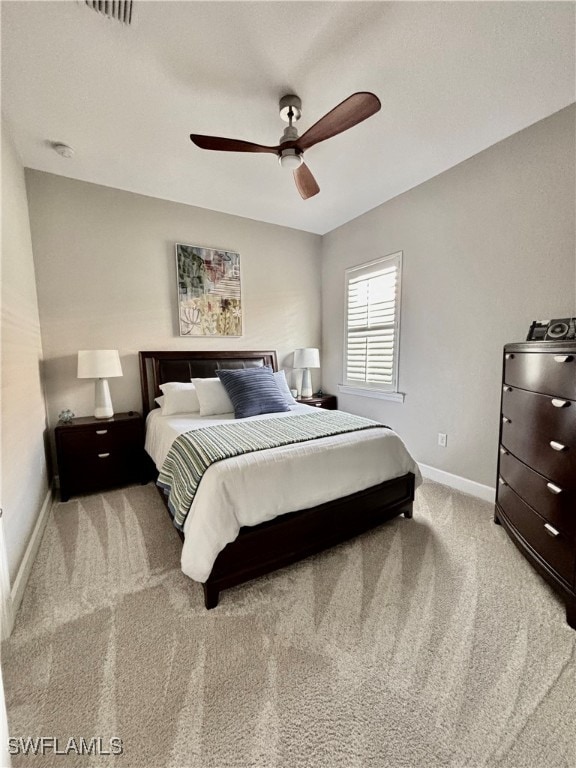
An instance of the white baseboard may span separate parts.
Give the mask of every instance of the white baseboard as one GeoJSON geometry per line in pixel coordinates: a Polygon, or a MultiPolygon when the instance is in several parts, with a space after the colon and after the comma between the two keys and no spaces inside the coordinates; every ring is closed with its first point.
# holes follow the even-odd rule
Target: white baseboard
{"type": "MultiPolygon", "coordinates": [[[[42,537],[48,518],[54,497],[53,488],[51,485],[45,497],[19,568],[11,590],[12,612],[12,625],[23,597],[24,592],[42,537]]],[[[13,626],[9,627],[8,635],[11,633],[13,626]]]]}
{"type": "Polygon", "coordinates": [[[490,486],[481,484],[463,477],[423,464],[419,464],[422,475],[426,478],[455,489],[462,492],[490,502],[494,502],[496,493],[495,488],[490,486]]]}

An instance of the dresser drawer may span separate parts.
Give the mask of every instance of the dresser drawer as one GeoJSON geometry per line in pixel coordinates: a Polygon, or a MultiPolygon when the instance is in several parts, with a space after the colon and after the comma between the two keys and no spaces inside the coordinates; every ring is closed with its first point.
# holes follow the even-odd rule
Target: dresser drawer
{"type": "Polygon", "coordinates": [[[509,352],[505,353],[504,382],[509,385],[562,398],[566,398],[576,400],[576,353],[538,352],[509,352]]]}
{"type": "Polygon", "coordinates": [[[576,490],[563,490],[559,495],[550,490],[548,479],[533,470],[501,447],[500,464],[500,475],[513,490],[527,503],[556,528],[563,532],[574,541],[576,529],[576,490]]]}
{"type": "Polygon", "coordinates": [[[502,401],[502,425],[501,442],[505,448],[531,467],[563,487],[576,489],[576,402],[567,399],[555,398],[514,388],[510,389],[505,385],[502,401]]]}
{"type": "Polygon", "coordinates": [[[535,512],[507,485],[498,484],[498,503],[505,516],[530,547],[545,562],[566,582],[572,586],[574,579],[574,570],[576,555],[573,542],[561,532],[556,535],[550,535],[545,527],[548,522],[535,512]]]}

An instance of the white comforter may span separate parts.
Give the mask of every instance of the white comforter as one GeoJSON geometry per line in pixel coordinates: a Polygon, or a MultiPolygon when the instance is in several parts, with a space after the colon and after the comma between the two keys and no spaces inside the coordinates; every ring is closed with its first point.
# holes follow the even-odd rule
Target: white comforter
{"type": "MultiPolygon", "coordinates": [[[[242,526],[252,526],[286,513],[308,508],[347,495],[410,472],[416,475],[416,486],[421,483],[420,471],[399,437],[391,430],[374,428],[247,454],[213,464],[203,476],[184,526],[185,539],[181,559],[182,571],[196,581],[203,582],[207,580],[219,551],[236,538],[242,526]]],[[[233,419],[233,413],[216,418],[191,415],[160,416],[160,409],[155,409],[148,415],[145,447],[159,470],[174,439],[181,433],[233,419]]],[[[294,405],[289,412],[250,417],[256,420],[318,410],[307,405],[294,405]]]]}

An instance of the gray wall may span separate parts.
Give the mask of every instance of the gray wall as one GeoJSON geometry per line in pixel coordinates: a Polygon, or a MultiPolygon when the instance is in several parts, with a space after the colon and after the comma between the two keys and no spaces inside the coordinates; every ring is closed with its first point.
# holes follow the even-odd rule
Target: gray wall
{"type": "Polygon", "coordinates": [[[53,427],[62,408],[71,408],[77,416],[93,414],[93,381],[76,379],[77,350],[87,348],[112,348],[120,350],[124,376],[109,381],[115,411],[141,410],[137,351],[159,349],[277,349],[280,365],[291,366],[293,349],[302,346],[319,346],[321,338],[320,279],[321,266],[320,237],[316,235],[30,170],[26,171],[45,363],[45,384],[50,422],[53,427]],[[175,252],[175,242],[226,248],[240,252],[245,334],[240,338],[183,338],[178,335],[175,252]]]}
{"type": "Polygon", "coordinates": [[[45,452],[46,412],[41,380],[42,349],[28,210],[23,168],[9,135],[9,131],[3,120],[2,127],[2,212],[1,367],[1,497],[10,579],[12,584],[42,506],[49,491],[45,452]]]}
{"type": "Polygon", "coordinates": [[[477,155],[450,170],[371,211],[324,236],[322,284],[323,310],[322,374],[325,390],[335,392],[342,381],[344,269],[400,250],[404,251],[399,390],[407,393],[404,404],[340,394],[339,408],[384,421],[398,430],[418,461],[486,485],[495,485],[502,347],[505,342],[524,340],[531,320],[576,315],[575,234],[575,109],[573,105],[477,155]],[[448,433],[448,448],[437,447],[437,432],[448,433]]]}

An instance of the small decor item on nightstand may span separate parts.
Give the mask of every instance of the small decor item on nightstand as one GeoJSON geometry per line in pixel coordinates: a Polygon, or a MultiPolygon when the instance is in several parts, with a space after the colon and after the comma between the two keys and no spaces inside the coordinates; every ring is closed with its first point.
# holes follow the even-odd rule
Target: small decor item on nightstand
{"type": "Polygon", "coordinates": [[[64,424],[68,424],[74,419],[75,415],[70,409],[66,409],[61,411],[58,417],[59,423],[64,424]]]}
{"type": "Polygon", "coordinates": [[[77,378],[95,378],[95,407],[94,416],[98,419],[104,419],[113,417],[114,413],[107,379],[111,377],[119,377],[123,376],[118,350],[80,350],[78,354],[78,361],[77,378]]]}
{"type": "Polygon", "coordinates": [[[320,363],[319,350],[316,348],[302,348],[295,350],[294,356],[294,368],[303,369],[302,387],[300,397],[305,398],[309,398],[313,396],[310,372],[309,368],[320,368],[320,363]]]}

